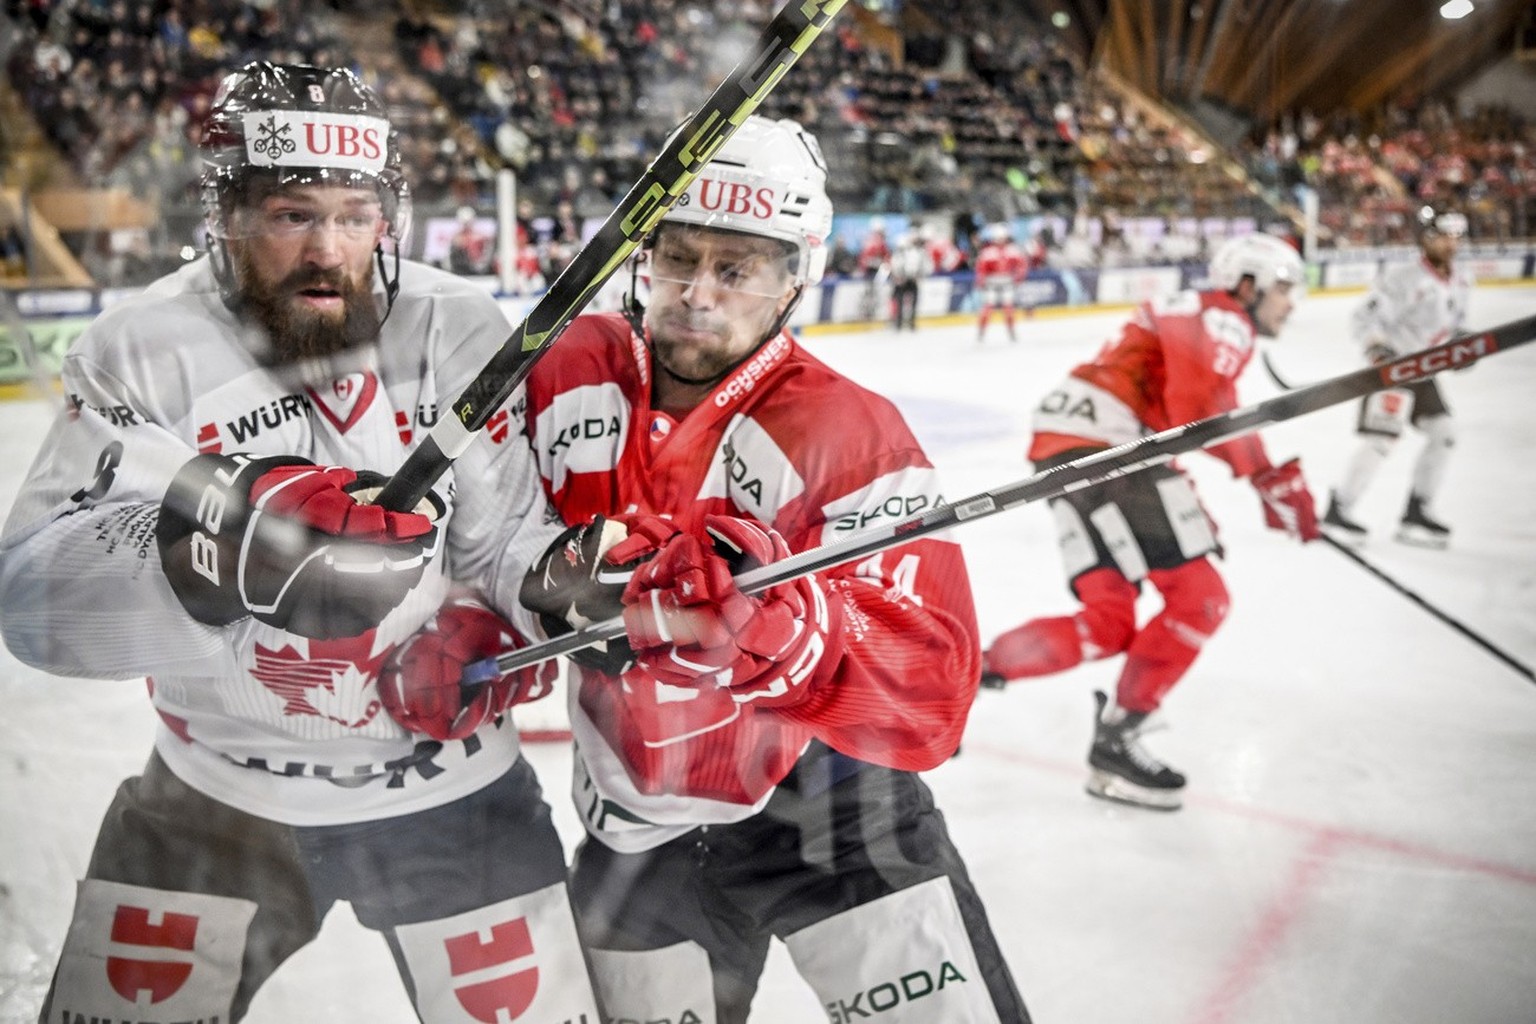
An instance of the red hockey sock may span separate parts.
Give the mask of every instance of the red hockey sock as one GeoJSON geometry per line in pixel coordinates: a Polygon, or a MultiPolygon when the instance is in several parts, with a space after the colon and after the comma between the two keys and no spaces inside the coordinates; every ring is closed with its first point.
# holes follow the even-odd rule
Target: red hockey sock
{"type": "Polygon", "coordinates": [[[990,647],[985,656],[985,670],[998,673],[1008,679],[1014,679],[1054,674],[1074,667],[1082,661],[1082,650],[1074,615],[1032,620],[999,636],[990,647]]]}
{"type": "Polygon", "coordinates": [[[1167,693],[1181,679],[1227,614],[1229,597],[1220,576],[1207,560],[1201,559],[1170,570],[1153,570],[1148,579],[1163,593],[1164,609],[1136,634],[1127,651],[1127,659],[1118,683],[1117,699],[1120,706],[1131,711],[1150,713],[1158,708],[1167,693]]]}

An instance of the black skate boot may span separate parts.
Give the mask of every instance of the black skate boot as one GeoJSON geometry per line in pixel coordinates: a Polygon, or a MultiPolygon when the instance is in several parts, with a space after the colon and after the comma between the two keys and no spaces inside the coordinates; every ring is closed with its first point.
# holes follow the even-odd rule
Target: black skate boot
{"type": "Polygon", "coordinates": [[[1139,734],[1148,716],[1141,713],[1125,712],[1112,707],[1106,716],[1107,696],[1102,691],[1094,691],[1097,708],[1095,738],[1088,758],[1092,770],[1085,789],[1090,795],[1143,808],[1172,811],[1181,808],[1181,794],[1186,782],[1185,777],[1149,755],[1139,744],[1139,734]]]}
{"type": "Polygon", "coordinates": [[[1338,502],[1336,495],[1330,493],[1330,501],[1322,524],[1335,539],[1354,546],[1361,544],[1366,540],[1368,533],[1365,527],[1347,517],[1338,502]]]}
{"type": "Polygon", "coordinates": [[[1418,495],[1410,495],[1407,507],[1401,521],[1396,537],[1401,542],[1416,546],[1437,549],[1445,549],[1448,545],[1451,531],[1448,527],[1430,517],[1424,509],[1425,502],[1418,495]]]}

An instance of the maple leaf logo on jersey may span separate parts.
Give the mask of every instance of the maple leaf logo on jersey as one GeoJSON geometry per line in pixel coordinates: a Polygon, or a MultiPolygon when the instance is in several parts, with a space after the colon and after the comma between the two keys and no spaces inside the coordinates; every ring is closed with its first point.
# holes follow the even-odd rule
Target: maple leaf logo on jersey
{"type": "Polygon", "coordinates": [[[371,630],[359,637],[336,641],[310,640],[308,657],[289,644],[276,651],[258,643],[255,647],[255,666],[249,673],[283,701],[283,714],[295,716],[319,716],[351,728],[360,728],[373,720],[382,708],[373,685],[387,651],[370,658],[374,634],[371,630]]]}

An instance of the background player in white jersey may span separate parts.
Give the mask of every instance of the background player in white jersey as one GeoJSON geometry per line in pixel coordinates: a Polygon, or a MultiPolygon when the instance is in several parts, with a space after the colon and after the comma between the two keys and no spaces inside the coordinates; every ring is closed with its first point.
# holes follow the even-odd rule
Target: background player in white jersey
{"type": "MultiPolygon", "coordinates": [[[[1367,529],[1352,517],[1353,507],[1371,483],[1408,422],[1422,431],[1426,439],[1413,468],[1410,492],[1396,537],[1406,543],[1439,548],[1447,545],[1451,530],[1428,511],[1441,485],[1455,439],[1454,423],[1438,382],[1432,378],[1398,389],[1379,391],[1362,400],[1358,422],[1359,443],[1331,497],[1323,523],[1341,540],[1357,544],[1367,537],[1367,529]]],[[[1373,365],[1443,343],[1463,330],[1472,286],[1471,276],[1453,262],[1467,226],[1465,215],[1426,208],[1420,214],[1420,259],[1385,266],[1352,318],[1352,333],[1373,365]]]]}
{"type": "MultiPolygon", "coordinates": [[[[1210,555],[1221,551],[1212,524],[1185,473],[1171,462],[1069,493],[1050,502],[1070,587],[1083,606],[1075,615],[1036,618],[999,636],[985,653],[982,684],[1000,689],[1009,680],[1058,673],[1088,660],[1126,655],[1113,700],[1099,692],[1087,790],[1094,796],[1155,809],[1178,809],[1186,779],[1143,749],[1139,737],[1169,691],[1183,678],[1227,614],[1230,598],[1210,555]],[[1143,582],[1157,589],[1164,607],[1138,629],[1136,604],[1143,582]]],[[[1208,291],[1184,291],[1144,304],[1093,360],[1075,367],[1036,407],[1029,457],[1039,471],[1145,436],[1236,408],[1236,381],[1254,353],[1255,334],[1276,335],[1296,303],[1304,269],[1296,250],[1275,237],[1255,234],[1226,242],[1212,258],[1208,291]]],[[[1206,448],[1257,489],[1268,525],[1311,541],[1318,531],[1314,504],[1295,458],[1275,467],[1257,435],[1250,434],[1206,448]]]]}
{"type": "Polygon", "coordinates": [[[457,658],[519,642],[512,626],[456,589],[472,587],[494,607],[513,609],[525,570],[558,533],[520,429],[514,422],[476,441],[422,509],[401,515],[360,502],[359,490],[397,469],[421,433],[503,342],[509,326],[489,296],[443,272],[397,259],[410,208],[395,138],[378,97],[349,71],[256,62],[224,79],[203,132],[204,201],[211,253],[98,317],[64,360],[67,405],[25,482],[3,536],[0,594],[6,644],[23,661],[63,676],[147,677],[161,726],[144,773],[124,783],[104,817],[41,1020],[238,1020],[268,975],[315,936],[332,904],[348,900],[362,924],[383,933],[422,1021],[598,1019],[566,892],[564,851],[504,709],[545,689],[546,676],[525,669],[461,704],[457,678],[432,671],[444,651],[457,658]],[[428,736],[412,736],[385,709],[428,736]]]}
{"type": "Polygon", "coordinates": [[[532,572],[524,597],[556,626],[624,613],[631,648],[588,659],[573,688],[571,719],[577,743],[576,801],[588,832],[573,861],[572,890],[606,1012],[619,1019],[743,1023],[775,935],[836,1020],[877,1016],[890,1024],[1018,1024],[1029,1019],[974,887],[919,772],[942,763],[956,748],[977,686],[979,645],[968,577],[958,544],[929,537],[747,597],[737,591],[730,573],[918,510],[942,499],[934,468],[894,407],[806,354],[783,326],[803,291],[821,279],[832,215],[818,143],[795,122],[749,117],[662,221],[637,273],[650,284],[646,309],[579,317],[529,376],[527,421],[546,486],[571,527],[568,546],[532,572]],[[619,595],[591,583],[615,516],[630,532],[605,558],[622,565],[653,551],[619,595]]]}

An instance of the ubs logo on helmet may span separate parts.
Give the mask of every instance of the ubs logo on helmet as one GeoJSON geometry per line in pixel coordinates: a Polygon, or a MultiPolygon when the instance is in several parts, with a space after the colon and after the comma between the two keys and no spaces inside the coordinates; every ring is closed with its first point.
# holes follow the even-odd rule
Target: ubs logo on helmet
{"type": "Polygon", "coordinates": [[[753,186],[742,182],[702,177],[679,200],[679,206],[694,205],[696,212],[712,213],[748,217],[760,220],[772,220],[777,208],[775,191],[767,186],[753,186]]]}

